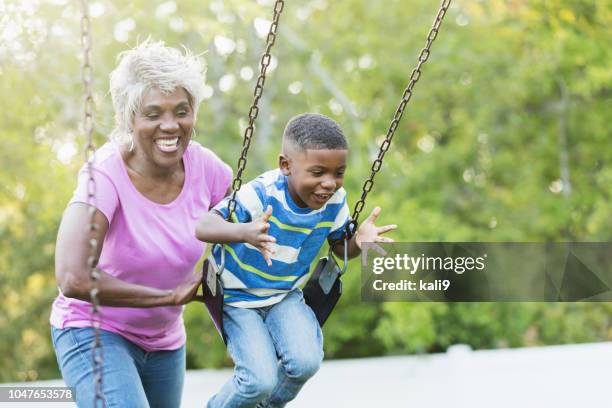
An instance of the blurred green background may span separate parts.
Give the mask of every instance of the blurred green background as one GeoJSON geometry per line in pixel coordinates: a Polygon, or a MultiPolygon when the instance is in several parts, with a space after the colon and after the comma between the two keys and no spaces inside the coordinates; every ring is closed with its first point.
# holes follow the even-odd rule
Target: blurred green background
{"type": "MultiPolygon", "coordinates": [[[[611,48],[612,2],[596,0],[455,0],[443,25],[364,212],[382,205],[381,223],[399,223],[394,239],[402,241],[607,241],[612,237],[611,48]]],[[[76,173],[82,162],[82,88],[80,76],[80,7],[77,1],[55,0],[0,1],[0,356],[0,382],[60,377],[50,342],[48,315],[56,290],[54,278],[54,242],[61,215],[76,183],[76,173]]],[[[438,2],[430,0],[287,0],[247,169],[247,179],[275,166],[281,133],[289,117],[307,110],[330,115],[342,125],[352,145],[346,183],[350,204],[355,202],[437,10],[438,2]]],[[[97,144],[103,143],[113,124],[108,79],[119,52],[150,36],[173,46],[185,45],[208,61],[207,94],[200,111],[196,138],[235,167],[269,19],[273,2],[269,0],[157,1],[91,1],[93,21],[97,144]]],[[[466,343],[477,349],[612,340],[611,304],[495,303],[452,304],[432,303],[361,303],[358,263],[354,262],[345,278],[344,295],[325,329],[327,359],[443,351],[451,343],[466,343]]],[[[231,362],[201,303],[187,306],[188,368],[228,366],[231,362]]]]}

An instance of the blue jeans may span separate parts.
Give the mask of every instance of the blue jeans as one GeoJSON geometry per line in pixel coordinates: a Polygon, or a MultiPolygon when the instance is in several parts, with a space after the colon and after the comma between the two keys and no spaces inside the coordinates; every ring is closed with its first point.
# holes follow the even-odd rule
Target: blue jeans
{"type": "Polygon", "coordinates": [[[208,403],[208,408],[284,407],[286,403],[294,399],[307,380],[314,375],[319,368],[323,357],[323,340],[320,327],[312,310],[304,302],[302,291],[298,289],[291,292],[280,302],[271,306],[259,308],[241,308],[225,305],[223,322],[228,344],[228,350],[235,364],[234,375],[208,403]]]}
{"type": "MultiPolygon", "coordinates": [[[[100,330],[100,339],[103,346],[103,391],[107,408],[116,407],[145,408],[151,407],[178,408],[181,401],[184,376],[186,365],[184,346],[176,350],[147,352],[119,335],[108,331],[100,330]]],[[[52,339],[58,363],[65,383],[76,390],[76,402],[79,407],[94,407],[94,385],[91,348],[94,337],[94,328],[70,328],[58,329],[52,326],[52,339]]]]}

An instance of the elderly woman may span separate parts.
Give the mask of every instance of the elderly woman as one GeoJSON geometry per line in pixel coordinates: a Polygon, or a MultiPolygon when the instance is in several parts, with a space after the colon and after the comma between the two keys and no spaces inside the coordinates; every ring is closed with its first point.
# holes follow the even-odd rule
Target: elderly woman
{"type": "MultiPolygon", "coordinates": [[[[96,184],[95,219],[99,227],[95,234],[101,244],[98,267],[102,274],[100,282],[101,340],[103,347],[103,393],[108,406],[135,407],[176,407],[180,405],[185,367],[185,330],[182,318],[183,305],[194,300],[202,277],[194,269],[206,246],[195,238],[195,222],[226,195],[231,181],[231,169],[209,150],[191,140],[204,85],[203,66],[194,55],[148,41],[122,55],[109,80],[116,124],[110,141],[96,152],[94,176],[96,184]]],[[[94,332],[90,320],[91,307],[89,293],[91,285],[87,263],[89,255],[89,207],[87,203],[88,174],[85,166],[80,172],[76,189],[63,215],[56,244],[56,277],[60,292],[53,304],[51,316],[52,338],[58,362],[66,385],[75,388],[78,406],[92,406],[94,392],[91,351],[94,332]]]]}

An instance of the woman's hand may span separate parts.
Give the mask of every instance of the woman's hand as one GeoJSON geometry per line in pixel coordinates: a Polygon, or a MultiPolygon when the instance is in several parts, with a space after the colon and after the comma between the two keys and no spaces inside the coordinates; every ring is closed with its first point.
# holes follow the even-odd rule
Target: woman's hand
{"type": "Polygon", "coordinates": [[[378,227],[374,224],[381,211],[381,207],[375,207],[367,219],[360,225],[356,234],[355,235],[355,244],[361,249],[363,242],[382,242],[387,243],[394,242],[394,240],[390,238],[381,236],[383,234],[397,228],[397,225],[394,224],[378,227]]]}
{"type": "Polygon", "coordinates": [[[198,301],[203,302],[204,298],[202,295],[197,295],[197,291],[199,287],[202,282],[203,274],[202,269],[195,272],[197,273],[192,274],[188,280],[180,284],[173,290],[172,294],[172,305],[183,305],[188,303],[192,301],[198,301]]]}
{"type": "Polygon", "coordinates": [[[268,222],[272,213],[272,208],[269,204],[265,211],[261,217],[251,222],[244,224],[244,241],[259,249],[269,267],[272,265],[271,255],[275,253],[275,244],[276,240],[274,237],[267,234],[270,228],[270,226],[268,222]]]}

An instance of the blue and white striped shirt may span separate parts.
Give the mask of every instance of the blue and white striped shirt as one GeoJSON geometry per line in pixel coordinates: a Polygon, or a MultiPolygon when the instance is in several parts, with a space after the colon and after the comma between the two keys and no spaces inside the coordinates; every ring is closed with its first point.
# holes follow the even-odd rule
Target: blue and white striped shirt
{"type": "MultiPolygon", "coordinates": [[[[250,308],[268,306],[281,301],[288,292],[305,282],[312,262],[327,239],[331,241],[341,238],[345,226],[349,218],[349,212],[344,188],[339,188],[321,209],[316,210],[298,207],[292,199],[288,190],[287,177],[281,174],[279,168],[265,173],[243,186],[237,193],[237,203],[233,222],[245,223],[261,217],[268,205],[272,206],[272,214],[269,220],[270,227],[269,234],[276,238],[276,251],[272,256],[272,266],[268,266],[261,252],[249,243],[234,243],[226,245],[225,270],[222,275],[226,303],[239,307],[250,308]]],[[[229,198],[226,198],[213,208],[226,217],[229,198]]],[[[218,245],[213,252],[217,263],[220,263],[220,250],[218,245]]]]}

